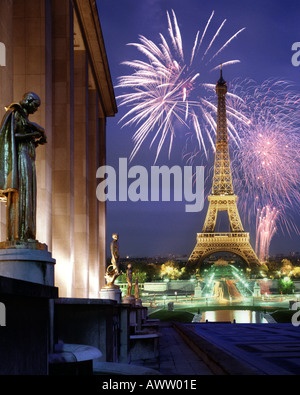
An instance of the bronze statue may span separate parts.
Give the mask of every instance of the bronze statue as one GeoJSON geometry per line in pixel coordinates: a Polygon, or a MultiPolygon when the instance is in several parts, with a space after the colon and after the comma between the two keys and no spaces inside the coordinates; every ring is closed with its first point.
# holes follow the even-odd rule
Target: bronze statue
{"type": "Polygon", "coordinates": [[[122,273],[123,272],[119,272],[119,251],[118,238],[119,238],[118,234],[114,233],[113,232],[112,238],[113,236],[113,240],[111,243],[111,265],[108,266],[105,274],[106,284],[105,288],[115,288],[119,289],[120,288],[116,285],[114,283],[117,277],[119,277],[122,273]]]}
{"type": "Polygon", "coordinates": [[[132,286],[132,275],[131,264],[128,264],[127,269],[127,285],[128,283],[127,290],[127,297],[130,297],[131,296],[132,286]]]}
{"type": "Polygon", "coordinates": [[[29,121],[28,117],[36,112],[41,103],[40,99],[34,92],[29,92],[24,95],[20,103],[12,103],[7,109],[6,113],[3,118],[0,130],[0,199],[6,202],[7,210],[7,240],[12,241],[16,240],[29,241],[36,239],[36,194],[37,190],[36,185],[35,151],[37,146],[47,143],[45,131],[41,126],[29,121]]]}
{"type": "Polygon", "coordinates": [[[138,277],[136,277],[135,282],[134,291],[136,300],[137,299],[141,298],[140,297],[139,286],[138,277]]]}

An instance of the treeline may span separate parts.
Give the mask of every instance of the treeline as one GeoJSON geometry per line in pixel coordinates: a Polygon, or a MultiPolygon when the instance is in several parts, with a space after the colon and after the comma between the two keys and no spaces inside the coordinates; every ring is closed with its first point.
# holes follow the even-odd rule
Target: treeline
{"type": "MultiPolygon", "coordinates": [[[[123,273],[118,278],[118,282],[122,282],[126,283],[126,273],[128,264],[132,264],[133,282],[137,276],[140,283],[164,280],[186,280],[196,276],[197,278],[201,277],[201,272],[204,272],[198,267],[193,267],[185,264],[186,262],[165,259],[165,261],[157,262],[149,262],[149,257],[144,261],[141,259],[123,259],[120,264],[119,270],[123,273]]],[[[256,268],[251,268],[251,271],[246,271],[250,277],[267,277],[271,279],[278,279],[286,277],[293,279],[300,279],[300,266],[293,264],[289,259],[283,259],[280,261],[269,260],[256,268]]],[[[106,264],[110,265],[110,259],[106,264]]],[[[202,267],[203,269],[207,264],[202,267]]]]}
{"type": "MultiPolygon", "coordinates": [[[[133,281],[137,276],[140,283],[163,280],[167,279],[171,280],[182,279],[190,279],[193,274],[195,274],[193,269],[188,269],[186,266],[186,262],[179,262],[172,260],[167,260],[164,262],[149,262],[149,258],[146,261],[130,259],[125,259],[120,262],[119,269],[123,273],[118,278],[118,282],[126,282],[126,277],[127,265],[132,264],[133,281]]],[[[108,265],[111,263],[108,261],[108,265]]]]}

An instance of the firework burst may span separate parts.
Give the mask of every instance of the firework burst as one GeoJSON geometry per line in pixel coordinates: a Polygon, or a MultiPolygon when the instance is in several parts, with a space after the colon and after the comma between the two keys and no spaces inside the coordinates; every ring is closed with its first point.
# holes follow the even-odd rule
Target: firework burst
{"type": "MultiPolygon", "coordinates": [[[[211,146],[215,146],[212,136],[216,131],[215,115],[217,110],[216,106],[202,95],[193,100],[191,97],[197,88],[202,88],[209,93],[216,86],[200,80],[199,64],[207,68],[230,43],[243,29],[239,30],[214,51],[216,40],[224,26],[226,18],[205,45],[214,12],[209,18],[202,33],[197,32],[190,56],[185,57],[182,38],[175,13],[172,9],[172,17],[167,11],[168,31],[169,35],[168,40],[160,33],[161,42],[157,45],[152,41],[143,36],[139,36],[139,43],[133,43],[127,44],[134,46],[146,59],[145,61],[137,60],[123,62],[123,64],[133,69],[133,73],[119,78],[117,88],[130,89],[130,92],[118,96],[120,106],[127,106],[132,107],[120,121],[125,126],[135,125],[137,129],[133,137],[134,146],[130,159],[134,157],[148,136],[152,135],[150,147],[157,142],[156,161],[165,142],[169,139],[169,156],[172,149],[176,125],[182,125],[187,129],[193,130],[198,146],[207,155],[207,139],[211,146]]],[[[238,139],[238,135],[234,126],[230,123],[229,131],[233,139],[238,139]]],[[[223,62],[223,67],[231,64],[238,63],[240,60],[229,60],[223,62]]],[[[236,118],[243,117],[237,111],[230,114],[236,118]]],[[[220,68],[219,64],[210,70],[220,68]]]]}
{"type": "Polygon", "coordinates": [[[269,249],[271,241],[273,237],[277,230],[276,222],[279,216],[279,211],[275,207],[271,208],[270,206],[265,206],[262,210],[258,210],[257,214],[256,223],[256,242],[255,251],[260,261],[262,262],[268,258],[269,254],[269,249]]]}
{"type": "Polygon", "coordinates": [[[292,229],[297,230],[293,223],[288,220],[288,213],[290,209],[299,208],[300,196],[299,190],[300,174],[299,150],[300,146],[299,130],[300,108],[300,96],[292,92],[291,87],[287,82],[270,80],[259,86],[252,81],[233,82],[234,92],[242,91],[243,101],[230,102],[232,106],[243,112],[249,120],[247,124],[239,124],[240,142],[239,147],[232,147],[233,155],[232,165],[233,179],[236,191],[239,196],[241,209],[248,214],[248,219],[251,223],[251,218],[255,218],[257,210],[265,206],[274,206],[280,208],[281,212],[287,215],[280,215],[285,226],[289,231],[292,229]]]}

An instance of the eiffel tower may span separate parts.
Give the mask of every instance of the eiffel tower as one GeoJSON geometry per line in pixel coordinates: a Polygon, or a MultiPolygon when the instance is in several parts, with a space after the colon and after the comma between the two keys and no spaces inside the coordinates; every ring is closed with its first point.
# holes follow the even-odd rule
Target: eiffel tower
{"type": "Polygon", "coordinates": [[[208,197],[209,205],[202,233],[197,233],[197,243],[189,259],[188,264],[196,264],[201,265],[205,258],[216,252],[231,252],[241,257],[248,266],[261,265],[250,243],[249,233],[245,232],[241,221],[236,202],[238,197],[234,194],[231,174],[228,139],[226,108],[226,100],[227,86],[226,82],[223,78],[221,65],[220,78],[216,85],[216,91],[218,98],[217,121],[216,146],[214,169],[212,192],[208,197]],[[215,229],[218,212],[227,210],[231,232],[216,233],[215,229]]]}

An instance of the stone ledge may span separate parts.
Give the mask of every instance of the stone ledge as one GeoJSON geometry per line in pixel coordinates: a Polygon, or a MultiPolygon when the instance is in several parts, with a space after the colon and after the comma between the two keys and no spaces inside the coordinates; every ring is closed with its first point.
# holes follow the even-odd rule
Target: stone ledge
{"type": "Polygon", "coordinates": [[[54,286],[54,268],[56,261],[52,257],[51,253],[45,250],[30,248],[23,248],[12,248],[0,249],[0,275],[6,277],[13,278],[19,280],[27,281],[44,285],[54,286]]]}
{"type": "Polygon", "coordinates": [[[35,250],[48,251],[48,246],[45,244],[41,243],[36,240],[28,241],[22,241],[16,240],[14,241],[8,241],[0,242],[0,249],[28,249],[35,250]]]}
{"type": "Polygon", "coordinates": [[[36,261],[45,262],[55,264],[55,259],[54,259],[49,251],[45,249],[25,248],[21,247],[15,248],[9,248],[1,249],[0,247],[0,259],[4,261],[6,260],[27,261],[31,261],[29,260],[36,261]]]}
{"type": "Polygon", "coordinates": [[[0,276],[0,294],[15,296],[33,297],[53,299],[58,297],[58,288],[52,286],[39,284],[21,280],[0,276]]]}
{"type": "Polygon", "coordinates": [[[99,299],[79,298],[67,298],[61,297],[63,298],[59,298],[55,299],[55,304],[68,305],[106,305],[110,306],[113,305],[117,305],[117,302],[113,300],[105,299],[99,299]]]}
{"type": "Polygon", "coordinates": [[[151,339],[160,337],[160,334],[158,333],[146,333],[142,334],[130,335],[130,339],[132,340],[136,340],[151,339]]]}

